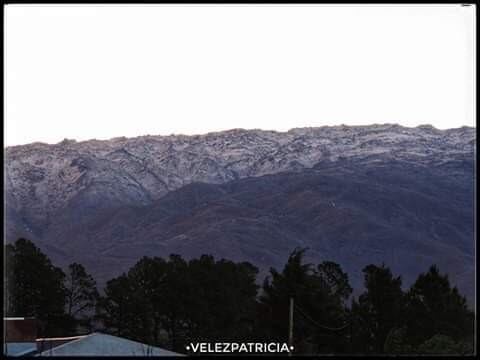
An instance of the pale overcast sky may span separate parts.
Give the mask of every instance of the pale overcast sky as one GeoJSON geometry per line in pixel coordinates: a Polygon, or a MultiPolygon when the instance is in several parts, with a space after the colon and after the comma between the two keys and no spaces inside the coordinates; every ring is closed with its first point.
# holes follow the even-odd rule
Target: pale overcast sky
{"type": "Polygon", "coordinates": [[[32,6],[6,5],[5,10],[5,91],[6,146],[38,141],[55,143],[65,138],[81,140],[143,135],[196,134],[234,128],[258,128],[284,131],[294,127],[346,124],[398,123],[407,126],[430,124],[442,129],[475,124],[474,82],[475,72],[475,8],[457,5],[389,6],[358,5],[354,6],[285,5],[281,6],[159,6],[104,5],[100,6],[36,5],[32,6]]]}

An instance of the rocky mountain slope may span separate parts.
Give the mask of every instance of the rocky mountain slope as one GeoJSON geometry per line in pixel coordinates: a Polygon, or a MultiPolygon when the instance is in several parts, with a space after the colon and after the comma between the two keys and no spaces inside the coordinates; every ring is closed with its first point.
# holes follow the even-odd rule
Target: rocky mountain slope
{"type": "Polygon", "coordinates": [[[466,127],[442,131],[429,126],[410,128],[387,124],[356,127],[343,126],[294,129],[284,133],[258,130],[234,130],[195,136],[150,136],[79,142],[67,140],[54,145],[38,143],[5,148],[7,228],[7,241],[23,235],[31,238],[58,262],[83,261],[101,279],[118,274],[144,255],[165,255],[174,252],[193,257],[206,252],[238,260],[245,259],[264,269],[282,264],[294,246],[310,246],[312,259],[332,258],[354,273],[364,262],[384,261],[409,278],[433,262],[443,265],[467,292],[471,292],[474,259],[473,210],[475,129],[466,127]]]}

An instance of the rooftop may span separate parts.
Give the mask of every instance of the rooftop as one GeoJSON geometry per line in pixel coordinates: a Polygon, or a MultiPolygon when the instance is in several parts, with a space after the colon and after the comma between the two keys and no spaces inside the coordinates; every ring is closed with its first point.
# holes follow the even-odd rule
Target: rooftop
{"type": "Polygon", "coordinates": [[[167,350],[138,342],[119,337],[101,333],[92,333],[62,344],[40,353],[36,356],[182,356],[182,354],[175,353],[167,350]]]}

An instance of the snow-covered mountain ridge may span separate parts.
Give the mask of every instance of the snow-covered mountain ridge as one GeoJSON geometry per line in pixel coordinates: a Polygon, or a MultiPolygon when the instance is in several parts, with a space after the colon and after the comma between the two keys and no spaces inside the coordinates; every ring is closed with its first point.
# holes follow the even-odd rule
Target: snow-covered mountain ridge
{"type": "Polygon", "coordinates": [[[322,161],[330,162],[348,158],[356,158],[360,161],[373,161],[393,159],[419,163],[444,162],[475,151],[475,129],[467,127],[445,130],[439,130],[427,125],[414,128],[387,124],[367,126],[341,126],[293,129],[287,132],[237,129],[194,136],[175,135],[169,136],[146,136],[131,138],[116,138],[109,140],[92,140],[79,142],[67,140],[51,145],[40,143],[5,148],[7,201],[15,210],[34,217],[34,222],[48,223],[51,216],[79,193],[94,186],[107,187],[112,201],[130,204],[147,204],[171,191],[193,182],[222,183],[241,178],[252,177],[310,168],[322,161]]]}

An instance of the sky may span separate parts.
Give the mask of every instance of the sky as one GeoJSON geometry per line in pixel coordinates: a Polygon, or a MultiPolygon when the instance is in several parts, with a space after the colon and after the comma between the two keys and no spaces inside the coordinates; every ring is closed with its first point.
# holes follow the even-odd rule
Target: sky
{"type": "Polygon", "coordinates": [[[66,138],[80,140],[149,135],[198,134],[235,128],[285,131],[296,127],[334,125],[359,125],[397,123],[406,126],[429,124],[441,129],[475,125],[475,7],[455,5],[323,5],[261,5],[142,5],[12,5],[5,5],[4,90],[4,144],[8,146],[37,142],[56,143],[66,138]]]}

